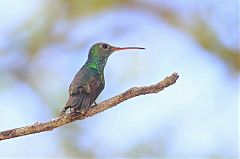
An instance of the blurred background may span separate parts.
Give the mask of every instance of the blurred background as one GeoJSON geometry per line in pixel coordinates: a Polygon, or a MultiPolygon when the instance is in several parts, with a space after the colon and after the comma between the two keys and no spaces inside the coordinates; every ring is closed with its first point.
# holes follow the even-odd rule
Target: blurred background
{"type": "Polygon", "coordinates": [[[109,58],[105,71],[106,87],[96,102],[101,101],[118,94],[131,87],[153,84],[174,72],[178,72],[180,77],[176,84],[157,94],[138,97],[127,101],[111,109],[87,119],[69,124],[53,131],[4,141],[0,141],[0,157],[68,157],[101,158],[127,157],[131,158],[154,157],[191,157],[224,158],[229,157],[238,158],[238,129],[239,125],[238,121],[240,65],[239,56],[239,1],[235,0],[92,0],[44,0],[40,1],[24,0],[0,0],[0,130],[9,129],[52,119],[61,111],[68,97],[68,87],[76,73],[86,60],[88,51],[92,44],[101,41],[117,46],[140,46],[148,48],[143,51],[127,51],[115,53],[109,58]]]}

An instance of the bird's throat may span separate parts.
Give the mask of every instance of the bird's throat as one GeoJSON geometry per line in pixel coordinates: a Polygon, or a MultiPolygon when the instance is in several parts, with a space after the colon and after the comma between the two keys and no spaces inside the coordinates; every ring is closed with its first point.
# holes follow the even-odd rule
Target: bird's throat
{"type": "Polygon", "coordinates": [[[89,68],[97,70],[100,74],[101,73],[103,72],[107,62],[107,58],[102,58],[104,59],[99,58],[95,57],[97,58],[89,58],[86,63],[86,66],[89,68]]]}

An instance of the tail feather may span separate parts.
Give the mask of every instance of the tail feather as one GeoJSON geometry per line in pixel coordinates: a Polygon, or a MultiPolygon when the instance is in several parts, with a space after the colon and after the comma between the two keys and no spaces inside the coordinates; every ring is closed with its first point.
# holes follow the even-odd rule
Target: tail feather
{"type": "Polygon", "coordinates": [[[81,112],[82,114],[86,114],[85,113],[91,106],[94,101],[92,101],[89,95],[85,94],[81,94],[81,95],[74,96],[70,96],[65,106],[60,114],[60,116],[64,114],[69,108],[72,109],[73,109],[73,111],[81,112]]]}

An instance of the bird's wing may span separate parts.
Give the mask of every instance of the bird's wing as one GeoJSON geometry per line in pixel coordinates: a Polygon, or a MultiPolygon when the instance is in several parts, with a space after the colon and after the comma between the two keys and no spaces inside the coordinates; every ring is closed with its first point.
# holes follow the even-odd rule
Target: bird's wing
{"type": "Polygon", "coordinates": [[[101,81],[98,76],[91,76],[88,82],[84,83],[78,80],[72,82],[69,89],[69,98],[67,102],[63,111],[65,112],[68,108],[72,108],[84,113],[84,112],[88,110],[90,106],[91,106],[103,89],[103,86],[101,81]]]}
{"type": "Polygon", "coordinates": [[[73,96],[81,94],[81,93],[90,94],[94,92],[98,89],[101,84],[101,80],[97,77],[99,76],[91,76],[88,82],[82,82],[81,80],[77,81],[78,82],[73,81],[69,88],[69,92],[70,96],[73,96]]]}

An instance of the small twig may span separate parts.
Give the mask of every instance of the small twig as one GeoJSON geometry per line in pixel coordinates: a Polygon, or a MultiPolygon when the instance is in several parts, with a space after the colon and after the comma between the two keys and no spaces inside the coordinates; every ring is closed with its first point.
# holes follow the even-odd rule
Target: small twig
{"type": "Polygon", "coordinates": [[[97,106],[90,108],[84,116],[72,113],[68,113],[60,117],[53,119],[50,121],[41,123],[37,122],[35,124],[23,127],[17,128],[12,129],[0,132],[0,140],[4,140],[17,137],[38,133],[46,131],[50,131],[53,130],[53,129],[77,120],[81,120],[94,115],[112,107],[113,107],[122,102],[131,98],[141,95],[149,94],[153,93],[157,93],[164,89],[165,88],[175,83],[178,78],[179,77],[177,73],[173,73],[172,75],[165,78],[165,79],[158,83],[153,85],[141,87],[134,87],[120,94],[100,103],[97,106]]]}

